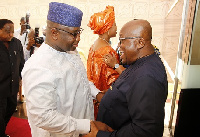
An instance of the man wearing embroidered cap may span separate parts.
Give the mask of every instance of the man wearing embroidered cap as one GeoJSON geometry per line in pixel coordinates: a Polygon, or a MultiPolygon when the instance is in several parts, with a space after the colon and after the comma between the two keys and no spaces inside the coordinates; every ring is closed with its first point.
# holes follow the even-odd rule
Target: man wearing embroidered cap
{"type": "Polygon", "coordinates": [[[84,66],[76,49],[80,40],[80,34],[82,30],[80,27],[83,13],[77,8],[63,3],[51,2],[49,5],[49,9],[47,19],[46,38],[44,43],[40,47],[35,54],[32,55],[30,59],[26,63],[22,72],[23,84],[25,92],[28,118],[31,129],[32,137],[79,137],[80,134],[87,134],[90,130],[90,125],[95,125],[100,128],[101,126],[105,130],[110,131],[109,127],[100,122],[89,122],[94,119],[93,106],[92,100],[94,96],[98,99],[102,95],[96,87],[92,83],[88,81],[84,66]]]}

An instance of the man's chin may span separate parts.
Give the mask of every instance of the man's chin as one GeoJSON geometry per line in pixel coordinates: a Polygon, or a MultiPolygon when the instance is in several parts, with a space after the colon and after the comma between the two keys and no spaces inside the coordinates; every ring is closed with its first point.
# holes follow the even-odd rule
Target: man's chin
{"type": "Polygon", "coordinates": [[[1,40],[4,42],[9,42],[13,39],[11,38],[12,39],[7,39],[1,40]]]}
{"type": "Polygon", "coordinates": [[[73,46],[71,49],[71,51],[75,51],[76,49],[77,48],[73,46]]]}

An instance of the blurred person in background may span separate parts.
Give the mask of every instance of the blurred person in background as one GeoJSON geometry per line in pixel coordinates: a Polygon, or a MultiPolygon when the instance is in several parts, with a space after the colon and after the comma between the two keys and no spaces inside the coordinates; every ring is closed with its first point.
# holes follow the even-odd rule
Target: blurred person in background
{"type": "Polygon", "coordinates": [[[21,41],[14,37],[13,38],[14,30],[14,25],[12,21],[7,19],[0,19],[0,137],[9,137],[9,136],[5,134],[6,127],[11,117],[15,111],[16,110],[17,102],[17,96],[19,89],[19,81],[21,78],[21,72],[24,65],[25,60],[24,62],[23,48],[21,42],[21,41]]]}
{"type": "MultiPolygon", "coordinates": [[[[25,61],[30,57],[29,54],[31,53],[27,50],[26,49],[28,41],[28,35],[29,29],[27,29],[26,19],[25,17],[21,17],[20,22],[20,28],[18,28],[18,29],[14,31],[14,37],[15,37],[20,40],[23,47],[24,57],[25,61]]],[[[24,102],[22,92],[22,82],[20,79],[19,88],[19,102],[22,103],[24,102]]],[[[16,110],[17,112],[17,107],[16,110]]]]}
{"type": "Polygon", "coordinates": [[[30,51],[29,51],[25,48],[27,48],[28,40],[28,36],[29,30],[30,28],[28,23],[27,25],[26,19],[25,17],[21,17],[20,22],[20,28],[18,28],[18,29],[14,31],[14,37],[15,37],[21,41],[23,48],[24,54],[24,58],[26,62],[30,56],[30,51]],[[28,24],[28,28],[27,26],[28,24]]]}
{"type": "Polygon", "coordinates": [[[35,30],[31,29],[30,30],[28,34],[28,41],[26,49],[27,50],[29,51],[29,56],[30,58],[32,54],[36,52],[43,42],[43,40],[44,42],[43,37],[37,37],[39,38],[43,38],[38,40],[40,41],[38,42],[36,42],[35,30]]]}
{"type": "MultiPolygon", "coordinates": [[[[96,87],[100,90],[102,91],[106,91],[110,86],[119,76],[119,73],[114,69],[118,69],[119,62],[119,58],[116,52],[111,46],[110,42],[110,38],[115,37],[116,37],[117,31],[117,27],[115,22],[115,18],[114,7],[112,6],[106,6],[105,10],[97,13],[94,13],[90,18],[88,25],[93,31],[93,33],[98,35],[98,37],[90,48],[88,56],[87,65],[87,74],[89,81],[93,82],[96,87]],[[113,67],[108,66],[104,61],[103,59],[106,54],[112,54],[117,58],[116,63],[117,65],[113,67]]],[[[94,111],[95,119],[96,119],[98,111],[98,106],[99,106],[98,102],[94,99],[94,111]]]]}
{"type": "Polygon", "coordinates": [[[45,42],[46,34],[46,26],[45,24],[42,28],[42,36],[45,42]]]}

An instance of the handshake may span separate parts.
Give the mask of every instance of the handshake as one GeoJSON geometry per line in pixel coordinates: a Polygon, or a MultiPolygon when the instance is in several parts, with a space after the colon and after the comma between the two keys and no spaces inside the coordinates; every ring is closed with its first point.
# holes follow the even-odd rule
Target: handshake
{"type": "Polygon", "coordinates": [[[99,130],[103,131],[112,132],[114,131],[112,128],[105,124],[99,121],[91,121],[90,124],[90,128],[91,128],[89,133],[85,135],[80,135],[80,137],[96,137],[99,130]]]}

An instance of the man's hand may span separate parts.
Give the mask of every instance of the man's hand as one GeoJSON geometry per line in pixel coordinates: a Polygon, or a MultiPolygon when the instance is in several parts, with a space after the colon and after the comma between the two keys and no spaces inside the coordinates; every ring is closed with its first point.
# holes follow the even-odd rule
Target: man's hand
{"type": "Polygon", "coordinates": [[[92,121],[90,122],[91,126],[90,124],[91,128],[91,131],[86,135],[80,136],[83,137],[96,137],[97,134],[99,130],[110,132],[114,131],[112,128],[103,123],[99,121],[92,121]]]}
{"type": "Polygon", "coordinates": [[[90,123],[91,131],[86,135],[81,136],[84,137],[96,137],[96,136],[98,132],[98,130],[95,124],[94,125],[94,121],[91,121],[90,123]]]}
{"type": "Polygon", "coordinates": [[[100,104],[102,97],[103,97],[105,93],[101,92],[99,92],[96,96],[97,103],[98,101],[100,104]]]}
{"type": "Polygon", "coordinates": [[[34,44],[35,44],[35,40],[34,37],[32,37],[28,39],[27,51],[28,49],[29,51],[34,44]]]}
{"type": "Polygon", "coordinates": [[[113,129],[104,123],[103,123],[99,121],[93,121],[93,122],[97,128],[98,130],[110,132],[115,131],[113,129]]]}

